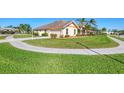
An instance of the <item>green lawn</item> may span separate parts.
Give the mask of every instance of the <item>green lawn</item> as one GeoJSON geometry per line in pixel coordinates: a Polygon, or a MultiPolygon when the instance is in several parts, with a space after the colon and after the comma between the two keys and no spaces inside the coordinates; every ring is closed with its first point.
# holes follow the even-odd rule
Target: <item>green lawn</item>
{"type": "Polygon", "coordinates": [[[80,38],[75,38],[71,39],[73,38],[55,39],[46,39],[32,40],[23,41],[25,42],[32,45],[37,46],[49,47],[54,48],[78,48],[76,49],[87,48],[83,46],[76,42],[79,42],[84,45],[89,47],[90,48],[106,48],[119,46],[117,45],[119,44],[115,42],[106,36],[85,36],[80,38]]]}
{"type": "Polygon", "coordinates": [[[104,74],[109,73],[124,73],[124,54],[112,55],[107,56],[99,55],[90,56],[86,55],[71,55],[57,54],[53,54],[39,53],[26,51],[14,48],[10,44],[6,43],[2,44],[0,44],[0,73],[52,73],[62,73],[60,74],[67,73],[98,73],[96,74],[100,73],[104,74]]]}
{"type": "Polygon", "coordinates": [[[114,35],[110,36],[120,40],[124,41],[124,38],[119,37],[114,35]]]}
{"type": "Polygon", "coordinates": [[[19,34],[12,36],[15,38],[23,38],[32,37],[32,35],[30,34],[19,34]]]}
{"type": "Polygon", "coordinates": [[[0,40],[6,39],[5,38],[5,36],[0,36],[0,40]]]}

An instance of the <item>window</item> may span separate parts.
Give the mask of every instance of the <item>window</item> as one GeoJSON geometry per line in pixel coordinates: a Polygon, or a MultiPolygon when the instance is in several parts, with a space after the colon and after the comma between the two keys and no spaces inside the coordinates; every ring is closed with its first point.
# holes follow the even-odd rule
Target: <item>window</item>
{"type": "Polygon", "coordinates": [[[66,35],[68,35],[68,27],[66,30],[66,35]]]}
{"type": "Polygon", "coordinates": [[[76,34],[76,29],[74,29],[74,34],[76,34]]]}

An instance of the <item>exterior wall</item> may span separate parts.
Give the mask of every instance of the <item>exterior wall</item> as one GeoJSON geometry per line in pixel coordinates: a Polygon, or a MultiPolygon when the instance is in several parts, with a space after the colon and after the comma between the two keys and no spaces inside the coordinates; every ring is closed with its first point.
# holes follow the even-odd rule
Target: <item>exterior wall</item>
{"type": "Polygon", "coordinates": [[[50,36],[50,34],[57,34],[57,38],[59,38],[61,34],[61,31],[53,31],[47,30],[49,31],[38,31],[38,35],[41,36],[42,36],[42,34],[46,32],[47,33],[48,33],[49,38],[50,36]]]}
{"type": "Polygon", "coordinates": [[[57,38],[59,38],[61,34],[61,31],[49,31],[48,35],[50,38],[50,34],[57,34],[57,38]]]}
{"type": "Polygon", "coordinates": [[[45,31],[38,31],[38,35],[41,36],[42,36],[43,33],[45,33],[45,31]]]}
{"type": "Polygon", "coordinates": [[[63,36],[67,35],[66,34],[66,29],[68,29],[68,35],[71,36],[76,36],[78,30],[76,26],[74,24],[70,24],[70,25],[63,29],[62,32],[63,36]],[[74,28],[76,31],[75,35],[74,33],[74,28]]]}
{"type": "MultiPolygon", "coordinates": [[[[59,38],[61,35],[64,36],[66,35],[66,29],[68,29],[68,35],[71,36],[76,36],[78,30],[76,26],[74,24],[70,24],[70,25],[66,27],[60,31],[49,31],[51,30],[45,31],[47,32],[49,37],[50,37],[50,34],[57,34],[57,38],[59,38]],[[74,32],[74,28],[75,30],[75,35],[74,32]]],[[[44,31],[38,31],[38,35],[41,36],[42,36],[43,32],[44,33],[46,32],[44,31]]]]}

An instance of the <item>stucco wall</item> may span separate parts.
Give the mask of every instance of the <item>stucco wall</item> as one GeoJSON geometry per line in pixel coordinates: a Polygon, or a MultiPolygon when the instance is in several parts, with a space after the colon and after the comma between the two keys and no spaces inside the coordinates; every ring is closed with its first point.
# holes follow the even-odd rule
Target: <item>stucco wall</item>
{"type": "MultiPolygon", "coordinates": [[[[50,37],[51,32],[53,34],[57,34],[57,38],[58,38],[62,35],[65,36],[66,34],[66,29],[68,29],[68,35],[71,36],[76,36],[78,30],[74,24],[70,24],[70,25],[66,27],[60,31],[49,31],[51,30],[47,31],[46,31],[47,32],[49,37],[50,37]],[[74,35],[74,29],[76,30],[75,33],[76,32],[74,35]]],[[[42,36],[43,32],[44,33],[46,32],[45,31],[38,31],[38,35],[41,36],[42,36]]]]}
{"type": "Polygon", "coordinates": [[[38,31],[38,35],[41,36],[42,36],[43,33],[45,33],[45,31],[38,31]]]}
{"type": "Polygon", "coordinates": [[[61,31],[49,31],[49,37],[51,33],[52,34],[57,34],[57,38],[59,38],[61,34],[61,31]]]}
{"type": "MultiPolygon", "coordinates": [[[[47,34],[48,33],[49,38],[50,36],[50,34],[57,34],[57,38],[59,38],[61,34],[61,31],[52,31],[48,30],[50,31],[46,31],[47,34]]],[[[41,36],[42,36],[43,32],[44,34],[46,32],[45,31],[38,31],[38,35],[41,36]]]]}
{"type": "Polygon", "coordinates": [[[74,24],[71,24],[62,30],[62,33],[65,37],[66,33],[66,29],[68,29],[68,35],[72,36],[76,36],[77,32],[77,30],[78,30],[74,24]],[[74,28],[76,31],[75,35],[74,33],[74,28]]]}

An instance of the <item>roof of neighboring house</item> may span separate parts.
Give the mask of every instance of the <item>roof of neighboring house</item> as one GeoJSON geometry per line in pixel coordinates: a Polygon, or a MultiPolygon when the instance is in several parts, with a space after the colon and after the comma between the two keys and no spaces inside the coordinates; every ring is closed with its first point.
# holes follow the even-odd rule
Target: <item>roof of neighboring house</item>
{"type": "Polygon", "coordinates": [[[79,28],[77,24],[73,21],[67,21],[69,22],[61,20],[60,21],[56,21],[52,23],[50,23],[46,25],[41,26],[34,29],[34,30],[38,31],[39,30],[47,30],[58,31],[64,28],[72,23],[74,23],[74,25],[78,28],[79,28]]]}
{"type": "Polygon", "coordinates": [[[13,31],[17,29],[14,28],[0,28],[0,31],[6,31],[6,30],[10,31],[14,30],[13,31]]]}

